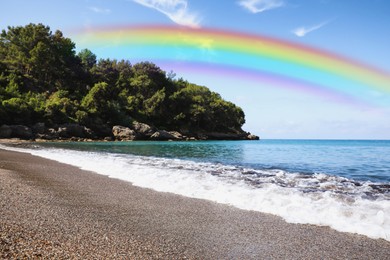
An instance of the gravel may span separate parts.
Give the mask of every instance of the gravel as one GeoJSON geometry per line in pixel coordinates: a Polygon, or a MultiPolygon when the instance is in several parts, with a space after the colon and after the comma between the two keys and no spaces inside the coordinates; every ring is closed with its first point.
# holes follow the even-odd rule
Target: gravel
{"type": "Polygon", "coordinates": [[[129,183],[113,179],[67,165],[22,153],[0,150],[0,258],[7,259],[181,259],[352,259],[390,259],[390,242],[381,239],[377,240],[358,235],[338,232],[326,227],[307,225],[288,224],[279,217],[261,213],[241,210],[224,205],[136,187],[129,183]]]}

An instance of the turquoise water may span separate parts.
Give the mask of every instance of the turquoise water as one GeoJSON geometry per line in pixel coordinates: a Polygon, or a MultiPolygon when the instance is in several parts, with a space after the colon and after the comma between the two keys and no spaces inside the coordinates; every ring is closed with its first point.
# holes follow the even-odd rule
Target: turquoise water
{"type": "Polygon", "coordinates": [[[321,173],[349,178],[355,180],[390,183],[390,141],[356,140],[263,140],[259,141],[206,141],[184,142],[109,142],[87,143],[66,143],[44,144],[46,146],[96,152],[115,153],[191,160],[199,162],[207,162],[246,167],[254,169],[278,169],[286,171],[307,174],[321,173]]]}

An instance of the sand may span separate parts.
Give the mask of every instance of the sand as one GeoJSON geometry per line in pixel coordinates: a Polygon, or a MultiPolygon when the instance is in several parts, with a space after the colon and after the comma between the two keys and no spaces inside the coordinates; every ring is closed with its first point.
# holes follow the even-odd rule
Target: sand
{"type": "Polygon", "coordinates": [[[81,170],[75,167],[33,156],[29,154],[0,150],[0,258],[11,259],[15,258],[138,259],[390,259],[390,242],[381,239],[375,240],[360,235],[338,232],[326,227],[307,225],[290,224],[275,216],[256,212],[240,210],[229,206],[136,187],[129,183],[81,170]]]}

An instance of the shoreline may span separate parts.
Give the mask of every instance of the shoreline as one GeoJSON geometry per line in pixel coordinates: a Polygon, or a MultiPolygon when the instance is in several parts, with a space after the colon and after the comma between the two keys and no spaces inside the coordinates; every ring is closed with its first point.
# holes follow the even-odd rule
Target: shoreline
{"type": "Polygon", "coordinates": [[[0,194],[2,206],[0,240],[1,257],[6,258],[25,257],[118,258],[122,257],[135,258],[190,258],[215,259],[244,258],[248,259],[269,258],[286,259],[319,258],[386,259],[390,250],[390,243],[382,239],[372,239],[359,235],[338,232],[326,227],[308,225],[288,224],[279,217],[257,212],[240,210],[232,207],[198,199],[193,199],[167,193],[162,193],[134,186],[130,183],[110,178],[53,161],[23,153],[0,150],[0,194]]]}
{"type": "Polygon", "coordinates": [[[0,139],[19,138],[24,140],[59,141],[76,141],[80,142],[84,141],[132,141],[136,140],[145,141],[184,141],[207,140],[259,140],[259,137],[241,129],[237,129],[223,132],[223,131],[212,132],[203,130],[193,131],[186,131],[186,132],[174,130],[169,131],[158,129],[153,126],[147,124],[134,121],[131,126],[127,126],[115,125],[110,128],[101,126],[98,130],[93,130],[83,125],[75,124],[69,124],[57,125],[50,128],[43,123],[37,123],[31,126],[21,125],[0,125],[0,139]]]}

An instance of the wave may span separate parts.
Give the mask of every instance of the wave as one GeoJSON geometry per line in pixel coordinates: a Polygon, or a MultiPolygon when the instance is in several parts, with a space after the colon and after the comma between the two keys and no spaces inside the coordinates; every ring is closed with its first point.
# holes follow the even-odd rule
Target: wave
{"type": "Polygon", "coordinates": [[[310,174],[297,173],[276,169],[265,169],[261,170],[223,164],[196,162],[182,159],[162,158],[124,154],[79,151],[55,148],[43,149],[29,149],[1,146],[1,148],[24,152],[76,166],[82,169],[130,182],[134,185],[162,192],[170,192],[188,197],[208,200],[233,206],[241,209],[273,214],[281,217],[290,223],[311,224],[330,227],[338,231],[361,234],[375,239],[380,238],[390,241],[390,185],[383,183],[376,183],[368,181],[357,181],[322,173],[310,174]]]}

